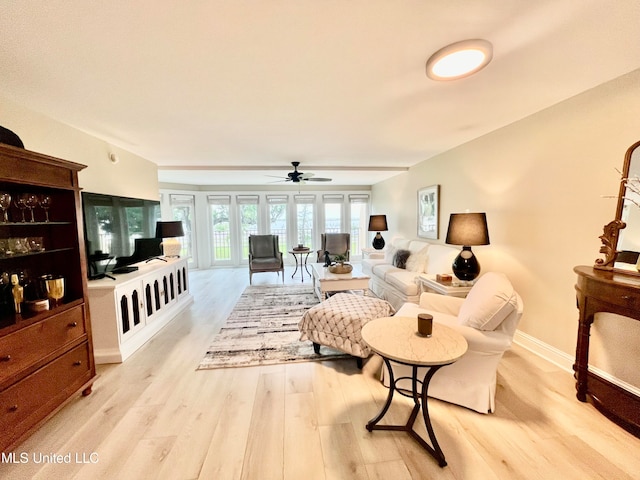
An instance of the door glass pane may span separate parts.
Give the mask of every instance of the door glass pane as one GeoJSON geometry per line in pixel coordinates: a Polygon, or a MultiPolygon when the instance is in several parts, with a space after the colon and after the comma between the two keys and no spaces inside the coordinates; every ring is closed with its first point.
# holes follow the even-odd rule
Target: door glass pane
{"type": "Polygon", "coordinates": [[[210,208],[212,220],[213,234],[213,262],[227,261],[231,260],[231,241],[229,215],[230,209],[229,204],[223,205],[212,204],[210,208]]]}
{"type": "Polygon", "coordinates": [[[178,206],[172,206],[172,211],[173,219],[176,220],[181,221],[183,225],[184,236],[178,239],[181,244],[180,256],[183,258],[192,258],[193,254],[192,217],[193,209],[191,205],[180,205],[178,206]]]}
{"type": "Polygon", "coordinates": [[[286,202],[281,204],[269,204],[269,232],[274,235],[278,236],[280,251],[284,253],[288,252],[287,237],[287,206],[286,202]]]}
{"type": "Polygon", "coordinates": [[[361,249],[366,241],[368,225],[368,218],[367,214],[368,206],[366,203],[350,203],[351,223],[350,227],[351,241],[351,255],[361,255],[361,249]]]}
{"type": "Polygon", "coordinates": [[[313,204],[307,203],[296,203],[297,217],[297,243],[302,244],[309,247],[313,245],[314,232],[313,229],[314,219],[313,204]]]}
{"type": "Polygon", "coordinates": [[[324,205],[325,217],[325,228],[324,233],[341,233],[341,219],[342,205],[337,203],[328,203],[324,205]]]}
{"type": "Polygon", "coordinates": [[[258,217],[257,219],[258,208],[258,204],[244,204],[242,205],[238,205],[239,211],[242,247],[241,254],[241,259],[248,259],[248,250],[249,252],[248,239],[249,235],[253,235],[258,234],[258,217]]]}

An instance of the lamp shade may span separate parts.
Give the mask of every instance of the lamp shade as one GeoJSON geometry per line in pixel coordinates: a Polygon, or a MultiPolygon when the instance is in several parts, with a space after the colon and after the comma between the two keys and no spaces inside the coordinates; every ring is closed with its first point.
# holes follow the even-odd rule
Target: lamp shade
{"type": "Polygon", "coordinates": [[[371,215],[369,222],[368,231],[373,232],[387,231],[388,229],[386,215],[371,215]]]}
{"type": "Polygon", "coordinates": [[[158,221],[156,225],[156,238],[162,238],[183,237],[184,233],[183,226],[181,221],[158,221]]]}
{"type": "Polygon", "coordinates": [[[486,217],[486,213],[456,213],[451,214],[446,239],[447,244],[464,246],[489,245],[489,237],[486,217]]]}

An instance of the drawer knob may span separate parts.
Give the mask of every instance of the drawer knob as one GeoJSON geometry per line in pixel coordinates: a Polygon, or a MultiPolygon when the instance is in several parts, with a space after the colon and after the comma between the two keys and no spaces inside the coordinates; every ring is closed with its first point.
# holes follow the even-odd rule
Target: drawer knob
{"type": "Polygon", "coordinates": [[[18,410],[18,406],[19,405],[15,404],[9,407],[9,411],[14,412],[18,410]]]}
{"type": "Polygon", "coordinates": [[[7,362],[11,360],[11,355],[5,355],[0,358],[1,361],[7,362]]]}
{"type": "Polygon", "coordinates": [[[72,328],[76,327],[78,326],[77,322],[74,321],[68,324],[68,326],[72,328]]]}
{"type": "Polygon", "coordinates": [[[73,365],[76,366],[80,366],[82,365],[82,361],[78,360],[74,362],[73,365]]]}

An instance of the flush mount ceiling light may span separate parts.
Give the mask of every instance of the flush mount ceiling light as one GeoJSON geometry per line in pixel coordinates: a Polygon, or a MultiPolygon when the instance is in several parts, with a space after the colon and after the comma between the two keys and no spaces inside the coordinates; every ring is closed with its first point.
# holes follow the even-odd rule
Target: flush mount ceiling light
{"type": "Polygon", "coordinates": [[[492,60],[492,44],[486,40],[478,39],[473,39],[454,43],[443,48],[434,53],[428,60],[426,64],[426,72],[428,77],[434,80],[442,81],[459,79],[469,76],[485,67],[492,60]]]}

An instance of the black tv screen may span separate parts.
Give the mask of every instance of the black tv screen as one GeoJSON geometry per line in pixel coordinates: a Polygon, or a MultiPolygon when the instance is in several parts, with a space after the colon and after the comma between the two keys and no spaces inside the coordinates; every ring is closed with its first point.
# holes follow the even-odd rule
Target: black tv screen
{"type": "Polygon", "coordinates": [[[86,192],[82,192],[82,202],[85,240],[89,265],[88,272],[90,277],[161,254],[160,239],[155,239],[156,222],[160,219],[160,202],[149,200],[86,192]],[[133,257],[135,251],[137,255],[133,257]]]}

